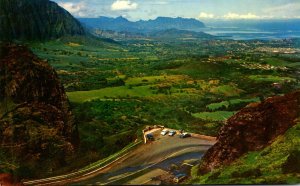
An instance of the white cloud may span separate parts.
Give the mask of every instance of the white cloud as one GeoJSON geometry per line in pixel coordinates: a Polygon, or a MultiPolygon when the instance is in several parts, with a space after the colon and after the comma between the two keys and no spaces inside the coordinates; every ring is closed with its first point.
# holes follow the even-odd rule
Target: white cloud
{"type": "Polygon", "coordinates": [[[271,16],[259,16],[255,14],[252,13],[242,14],[230,12],[224,15],[216,15],[212,13],[201,12],[198,16],[197,18],[200,19],[225,19],[230,20],[247,19],[269,19],[274,18],[271,16]]]}
{"type": "Polygon", "coordinates": [[[201,12],[198,17],[198,18],[203,19],[211,19],[215,18],[214,14],[207,13],[203,12],[201,12]]]}
{"type": "Polygon", "coordinates": [[[154,1],[150,3],[153,5],[165,5],[170,4],[168,2],[164,1],[158,1],[156,2],[154,1]]]}
{"type": "Polygon", "coordinates": [[[224,19],[260,19],[260,17],[256,15],[251,13],[246,14],[242,14],[232,13],[230,12],[223,16],[224,19]]]}
{"type": "Polygon", "coordinates": [[[132,2],[129,0],[116,0],[111,6],[111,10],[116,11],[120,11],[133,10],[137,9],[138,5],[137,3],[133,2],[132,2]]]}
{"type": "Polygon", "coordinates": [[[275,14],[281,17],[282,18],[299,18],[300,16],[300,3],[289,3],[284,5],[272,7],[264,9],[263,12],[264,12],[270,15],[274,15],[275,14]]]}
{"type": "Polygon", "coordinates": [[[71,2],[59,2],[58,5],[62,7],[71,13],[76,13],[80,11],[84,5],[81,3],[76,4],[71,2]]]}
{"type": "Polygon", "coordinates": [[[264,10],[264,12],[273,13],[279,12],[284,13],[289,13],[291,11],[300,11],[300,3],[289,3],[289,4],[273,7],[268,8],[264,10]]]}
{"type": "Polygon", "coordinates": [[[72,3],[74,2],[58,2],[58,5],[62,7],[68,11],[69,12],[76,17],[94,17],[94,10],[90,9],[84,2],[72,3]]]}

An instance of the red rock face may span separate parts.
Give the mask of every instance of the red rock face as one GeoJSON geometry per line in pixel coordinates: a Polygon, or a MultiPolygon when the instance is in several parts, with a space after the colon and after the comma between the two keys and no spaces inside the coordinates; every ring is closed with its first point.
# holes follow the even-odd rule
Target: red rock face
{"type": "Polygon", "coordinates": [[[9,174],[0,174],[0,185],[3,186],[24,186],[23,184],[18,182],[14,180],[13,176],[9,174]]]}
{"type": "MultiPolygon", "coordinates": [[[[19,167],[21,174],[28,176],[39,176],[43,171],[47,173],[60,168],[67,163],[67,157],[71,156],[76,145],[77,133],[77,128],[74,122],[73,116],[69,106],[68,99],[55,71],[48,63],[37,58],[33,53],[23,46],[8,45],[0,48],[0,103],[3,108],[8,101],[10,105],[3,113],[0,109],[0,150],[6,154],[6,161],[10,164],[18,164],[13,167],[19,167]],[[30,174],[28,170],[31,170],[30,174]]],[[[6,168],[13,171],[11,166],[6,168]]]]}
{"type": "Polygon", "coordinates": [[[211,148],[207,152],[203,158],[199,171],[201,173],[206,173],[222,165],[230,164],[230,163],[249,151],[253,151],[262,149],[271,143],[275,138],[284,133],[291,127],[295,125],[296,118],[300,116],[300,91],[292,93],[283,96],[270,98],[259,104],[251,107],[245,108],[229,119],[227,123],[220,131],[218,137],[218,142],[211,148]]]}

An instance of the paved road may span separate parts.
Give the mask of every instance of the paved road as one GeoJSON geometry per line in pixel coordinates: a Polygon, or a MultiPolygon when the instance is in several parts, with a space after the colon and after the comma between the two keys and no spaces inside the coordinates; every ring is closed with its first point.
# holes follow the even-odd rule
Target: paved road
{"type": "Polygon", "coordinates": [[[93,168],[89,171],[78,171],[70,174],[39,180],[28,181],[24,184],[29,185],[71,185],[69,184],[78,185],[86,185],[125,184],[136,183],[140,180],[146,180],[142,183],[146,183],[152,178],[147,175],[153,175],[159,172],[165,172],[166,168],[173,164],[177,164],[185,160],[195,159],[200,160],[205,151],[215,143],[215,139],[210,137],[193,134],[193,137],[182,139],[177,135],[172,137],[168,136],[160,136],[160,129],[153,132],[155,141],[135,147],[135,149],[117,157],[114,161],[101,167],[93,168]]]}
{"type": "Polygon", "coordinates": [[[123,159],[117,162],[105,169],[95,174],[91,177],[87,179],[83,179],[73,185],[86,185],[90,184],[93,185],[97,184],[101,185],[106,184],[122,184],[125,179],[127,184],[129,180],[136,179],[139,175],[145,174],[149,171],[153,170],[153,168],[162,167],[168,164],[170,165],[179,159],[182,161],[186,159],[201,158],[202,154],[216,142],[192,137],[183,139],[179,138],[179,134],[172,137],[168,136],[163,136],[159,135],[160,131],[156,131],[154,135],[155,137],[155,141],[142,145],[130,153],[123,159]]]}

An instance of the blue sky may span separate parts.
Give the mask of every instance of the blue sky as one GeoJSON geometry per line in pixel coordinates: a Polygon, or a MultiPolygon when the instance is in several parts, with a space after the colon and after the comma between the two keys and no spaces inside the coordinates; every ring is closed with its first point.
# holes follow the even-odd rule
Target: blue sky
{"type": "Polygon", "coordinates": [[[138,20],[142,19],[144,20],[153,19],[159,16],[196,18],[202,20],[224,19],[228,20],[241,19],[283,19],[300,18],[300,0],[53,0],[66,9],[76,17],[92,17],[107,16],[112,17],[123,16],[131,20],[138,20]]]}

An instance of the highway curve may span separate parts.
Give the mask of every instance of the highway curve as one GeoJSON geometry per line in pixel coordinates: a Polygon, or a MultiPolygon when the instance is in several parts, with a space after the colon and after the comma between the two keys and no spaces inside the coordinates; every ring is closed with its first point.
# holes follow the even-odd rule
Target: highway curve
{"type": "Polygon", "coordinates": [[[209,140],[197,137],[192,137],[181,139],[178,134],[172,137],[168,136],[161,136],[157,130],[154,135],[156,140],[146,144],[140,145],[133,150],[119,157],[111,163],[98,169],[83,173],[71,178],[66,178],[62,175],[62,179],[40,182],[36,181],[28,182],[34,184],[24,184],[29,185],[90,185],[122,184],[124,180],[128,181],[146,173],[155,168],[167,164],[171,164],[174,159],[175,162],[176,157],[187,158],[191,157],[188,154],[192,155],[200,159],[203,153],[216,142],[213,140],[209,140]]]}
{"type": "Polygon", "coordinates": [[[87,179],[81,180],[73,185],[86,185],[90,184],[93,185],[118,184],[122,184],[124,179],[125,180],[135,179],[134,178],[149,171],[153,168],[159,167],[161,165],[165,162],[171,164],[173,158],[175,162],[176,157],[182,156],[191,157],[184,154],[199,154],[196,158],[201,158],[202,154],[216,142],[203,139],[193,137],[182,139],[177,135],[172,137],[168,136],[161,136],[156,134],[155,141],[141,146],[130,153],[126,157],[110,166],[98,173],[87,179]]]}

